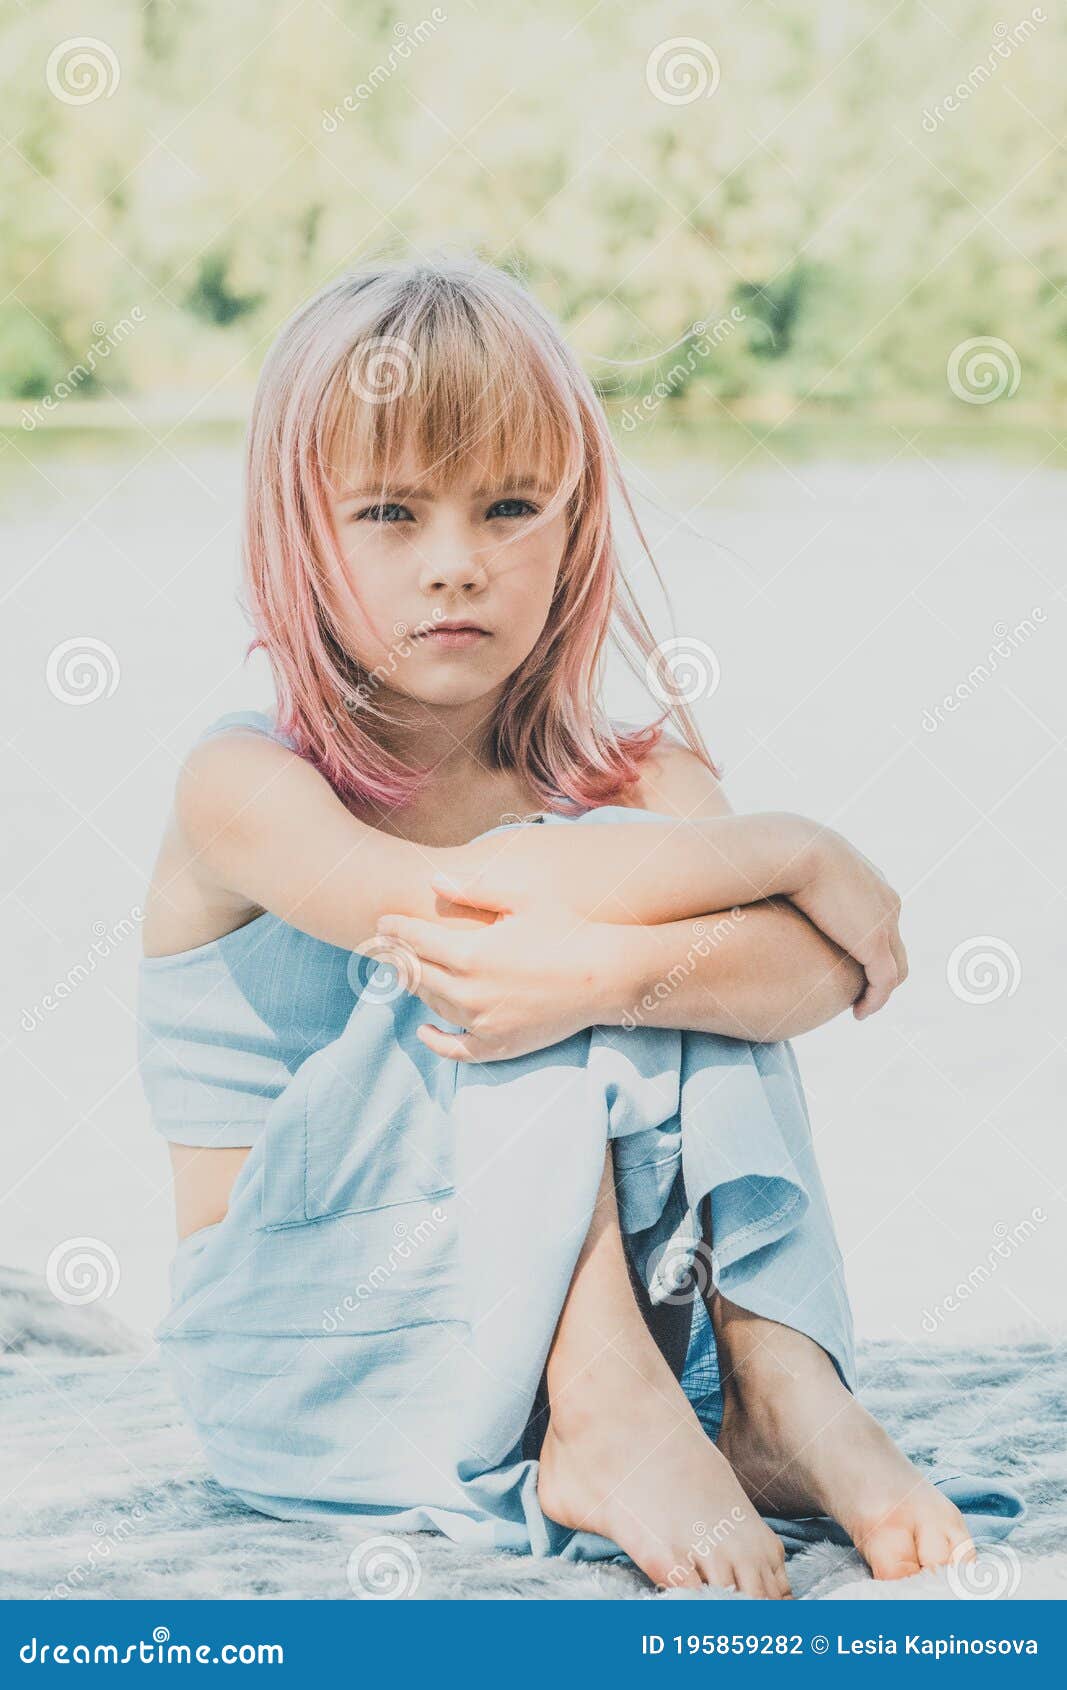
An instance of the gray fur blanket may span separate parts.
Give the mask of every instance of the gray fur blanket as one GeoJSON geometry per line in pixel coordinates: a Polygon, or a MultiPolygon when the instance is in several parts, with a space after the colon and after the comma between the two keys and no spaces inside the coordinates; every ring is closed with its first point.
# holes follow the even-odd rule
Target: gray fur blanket
{"type": "MultiPolygon", "coordinates": [[[[658,1592],[632,1566],[576,1564],[472,1553],[427,1533],[384,1541],[362,1524],[285,1523],[237,1505],[207,1476],[195,1442],[185,1428],[151,1344],[113,1322],[102,1309],[63,1306],[34,1275],[0,1268],[0,1459],[5,1528],[0,1545],[0,1594],[5,1598],[346,1598],[366,1594],[435,1598],[674,1599],[658,1592]]],[[[1009,1480],[1028,1500],[1028,1516],[1007,1543],[984,1549],[972,1590],[961,1592],[940,1572],[886,1585],[872,1582],[854,1551],[820,1543],[790,1559],[794,1592],[803,1598],[958,1598],[961,1594],[1067,1599],[1067,1344],[1050,1341],[955,1351],[882,1343],[864,1346],[863,1397],[916,1461],[1009,1480]]]]}

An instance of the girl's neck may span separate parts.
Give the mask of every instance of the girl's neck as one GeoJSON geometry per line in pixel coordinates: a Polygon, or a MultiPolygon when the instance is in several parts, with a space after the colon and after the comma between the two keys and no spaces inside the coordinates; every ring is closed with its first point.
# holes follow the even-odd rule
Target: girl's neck
{"type": "Polygon", "coordinates": [[[496,696],[488,696],[457,706],[436,706],[392,694],[386,707],[392,720],[386,723],[374,720],[373,735],[386,751],[412,765],[433,770],[435,780],[463,779],[489,767],[488,745],[490,725],[497,701],[496,696]]]}

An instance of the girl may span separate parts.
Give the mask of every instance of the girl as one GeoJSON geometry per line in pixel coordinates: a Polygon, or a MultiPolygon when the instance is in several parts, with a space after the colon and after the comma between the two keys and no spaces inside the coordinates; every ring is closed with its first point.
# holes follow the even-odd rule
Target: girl
{"type": "Polygon", "coordinates": [[[186,756],[147,904],[140,1006],[142,1073],[157,1125],[171,1143],[179,1237],[161,1343],[217,1478],[255,1507],[285,1517],[338,1511],[486,1545],[591,1558],[625,1552],[656,1582],[788,1596],[782,1543],[761,1517],[832,1515],[881,1577],[896,1578],[970,1552],[963,1518],[855,1401],[848,1305],[789,1040],[853,1004],[860,1018],[879,1008],[906,973],[894,893],[840,835],[790,814],[732,816],[691,714],[680,703],[642,729],[607,721],[599,701],[601,654],[610,633],[650,662],[654,641],[619,573],[608,502],[621,477],[603,411],[557,329],[517,283],[473,259],[371,268],[326,287],[285,325],[264,367],[249,435],[244,563],[251,614],[279,692],[276,714],[237,713],[211,725],[186,756]]]}

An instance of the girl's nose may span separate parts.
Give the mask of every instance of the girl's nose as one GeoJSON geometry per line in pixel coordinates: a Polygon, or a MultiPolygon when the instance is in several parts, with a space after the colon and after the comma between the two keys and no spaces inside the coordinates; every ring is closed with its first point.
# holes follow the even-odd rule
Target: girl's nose
{"type": "Polygon", "coordinates": [[[442,586],[468,590],[477,589],[485,585],[487,578],[485,568],[472,547],[457,544],[453,546],[437,546],[429,548],[422,570],[422,586],[429,589],[442,586]]]}

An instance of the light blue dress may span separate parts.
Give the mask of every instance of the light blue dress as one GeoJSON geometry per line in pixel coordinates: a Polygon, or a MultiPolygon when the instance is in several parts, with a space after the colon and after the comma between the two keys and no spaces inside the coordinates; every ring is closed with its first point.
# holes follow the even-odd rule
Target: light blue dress
{"type": "MultiPolygon", "coordinates": [[[[853,1336],[840,1256],[816,1163],[796,1061],[789,1043],[755,1044],[703,1032],[593,1026],[537,1053],[481,1066],[441,1060],[415,1036],[421,1022],[442,1020],[403,988],[395,967],[318,941],[268,914],[223,939],[143,964],[139,1006],[141,1072],[157,1126],[170,1140],[197,1145],[251,1145],[224,1219],[180,1242],[171,1269],[172,1306],[155,1333],[215,1478],[259,1511],[292,1519],[345,1512],[394,1530],[438,1530],[467,1545],[594,1560],[619,1555],[618,1546],[594,1534],[568,1531],[546,1517],[538,1504],[536,1411],[546,1357],[595,1203],[607,1144],[612,1145],[620,1214],[632,1272],[650,1314],[682,1311],[686,1327],[675,1371],[712,1435],[721,1409],[711,1328],[695,1285],[706,1263],[695,1252],[710,1209],[711,1271],[724,1294],[746,1308],[804,1331],[829,1353],[847,1386],[854,1388],[853,1336]]],[[[659,817],[611,805],[574,816],[546,814],[547,825],[599,826],[659,817]]],[[[244,711],[219,719],[208,734],[241,724],[281,738],[269,716],[244,711]]]]}

